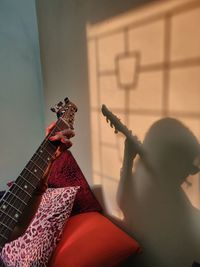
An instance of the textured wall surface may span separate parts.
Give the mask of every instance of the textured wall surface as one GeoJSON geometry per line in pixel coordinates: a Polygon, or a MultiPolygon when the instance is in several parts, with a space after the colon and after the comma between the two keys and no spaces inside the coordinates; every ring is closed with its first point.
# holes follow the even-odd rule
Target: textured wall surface
{"type": "MultiPolygon", "coordinates": [[[[166,1],[161,3],[157,2],[145,7],[131,11],[113,19],[107,20],[102,23],[88,25],[88,53],[90,88],[91,123],[92,135],[93,167],[94,183],[104,184],[105,195],[110,210],[114,215],[121,216],[114,198],[118,184],[120,168],[122,164],[123,142],[124,138],[119,135],[115,136],[100,112],[101,104],[106,104],[141,140],[153,122],[162,117],[171,116],[179,119],[189,127],[199,139],[200,135],[200,109],[199,102],[200,92],[199,88],[200,80],[200,52],[199,48],[200,42],[198,25],[200,20],[200,10],[199,1],[166,1]],[[112,157],[112,164],[109,163],[112,157]]],[[[184,187],[188,195],[195,206],[200,207],[199,177],[195,176],[189,180],[193,183],[191,187],[184,187]]]]}
{"type": "MultiPolygon", "coordinates": [[[[181,134],[173,131],[173,126],[166,127],[153,145],[149,142],[149,147],[154,148],[147,150],[159,170],[159,176],[154,175],[155,180],[142,164],[135,165],[135,175],[122,175],[120,180],[120,169],[122,165],[124,135],[120,133],[116,135],[101,113],[101,105],[106,104],[121,120],[135,134],[143,141],[145,135],[151,124],[163,117],[174,117],[183,123],[200,139],[200,108],[199,104],[200,94],[200,37],[200,31],[198,26],[200,22],[200,1],[176,0],[172,1],[157,1],[150,5],[130,11],[120,16],[94,24],[88,24],[87,32],[88,36],[88,52],[92,147],[93,175],[94,183],[102,185],[107,209],[109,213],[121,219],[121,223],[126,226],[130,233],[138,239],[144,249],[144,253],[138,257],[132,266],[183,267],[191,266],[194,260],[200,262],[199,250],[200,244],[200,184],[199,175],[189,176],[190,186],[186,183],[181,186],[183,177],[188,176],[179,171],[186,167],[188,162],[183,161],[178,165],[179,160],[189,153],[180,153],[181,149],[177,145],[181,139],[181,134]],[[169,146],[156,155],[155,143],[160,151],[163,137],[169,136],[173,132],[171,139],[176,146],[172,154],[168,153],[169,146]],[[162,157],[165,157],[165,163],[162,167],[162,157]],[[171,164],[167,164],[171,159],[171,164]]],[[[184,147],[186,142],[184,141],[181,146],[184,147]]]]}

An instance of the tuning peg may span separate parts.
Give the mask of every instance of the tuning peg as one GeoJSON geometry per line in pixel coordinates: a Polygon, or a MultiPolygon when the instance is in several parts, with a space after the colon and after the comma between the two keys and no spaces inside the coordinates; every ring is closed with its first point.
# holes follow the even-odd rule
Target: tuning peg
{"type": "Polygon", "coordinates": [[[109,119],[107,118],[106,117],[106,122],[109,123],[109,119]]]}
{"type": "Polygon", "coordinates": [[[50,108],[51,111],[55,113],[56,113],[56,109],[52,107],[53,108],[50,108]]]}
{"type": "Polygon", "coordinates": [[[116,127],[114,133],[117,134],[118,133],[118,129],[117,131],[116,127]]]}
{"type": "Polygon", "coordinates": [[[69,103],[69,100],[67,96],[64,100],[65,104],[69,103]]]}
{"type": "Polygon", "coordinates": [[[56,105],[59,107],[63,106],[63,102],[61,101],[56,105]]]}
{"type": "Polygon", "coordinates": [[[110,125],[113,129],[113,124],[111,123],[110,124],[110,125]]]}

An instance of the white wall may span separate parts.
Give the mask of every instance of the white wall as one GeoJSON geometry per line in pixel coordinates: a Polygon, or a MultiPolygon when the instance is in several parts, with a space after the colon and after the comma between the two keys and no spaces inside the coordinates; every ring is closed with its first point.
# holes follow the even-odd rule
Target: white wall
{"type": "Polygon", "coordinates": [[[75,126],[76,136],[73,140],[74,145],[71,149],[82,170],[89,181],[91,181],[90,144],[89,106],[89,99],[87,81],[87,70],[85,26],[84,17],[72,1],[38,1],[37,6],[40,38],[41,56],[42,66],[44,81],[44,89],[46,104],[45,114],[46,120],[46,124],[55,119],[55,115],[49,110],[49,108],[67,96],[73,102],[78,106],[78,112],[75,118],[75,126]]]}
{"type": "MultiPolygon", "coordinates": [[[[129,128],[141,137],[155,120],[166,115],[175,117],[183,121],[199,136],[199,72],[199,63],[198,28],[199,12],[199,1],[182,0],[172,1],[156,1],[152,11],[144,6],[144,10],[137,9],[130,11],[137,3],[146,1],[123,0],[56,0],[37,1],[37,10],[39,25],[42,64],[44,79],[46,104],[46,124],[53,119],[47,108],[67,95],[79,106],[76,122],[76,136],[72,150],[87,179],[91,182],[91,137],[97,142],[93,149],[94,160],[102,167],[97,169],[95,183],[102,183],[109,211],[113,211],[112,199],[115,200],[118,185],[121,160],[119,156],[120,142],[116,142],[113,132],[102,118],[99,110],[102,99],[122,120],[127,122],[129,128]],[[140,54],[139,71],[143,72],[137,76],[139,85],[127,94],[123,94],[122,88],[117,89],[116,81],[113,76],[119,74],[114,67],[114,61],[118,55],[129,52],[130,57],[136,51],[140,54]],[[88,80],[87,41],[89,45],[91,89],[90,95],[88,91],[89,85],[88,80]],[[90,29],[88,39],[86,39],[86,22],[90,22],[90,29]],[[92,124],[92,135],[89,120],[90,111],[94,114],[92,124]],[[128,15],[124,13],[119,19],[113,17],[125,11],[133,12],[128,15]],[[97,104],[89,108],[90,103],[89,98],[97,104]],[[140,12],[145,11],[145,16],[140,18],[140,12]],[[97,152],[102,148],[99,158],[97,152]],[[157,96],[164,94],[158,101],[157,96]],[[112,36],[116,31],[119,36],[112,36]],[[167,5],[161,10],[161,5],[167,5]],[[176,49],[178,54],[176,59],[176,49]]],[[[169,184],[161,189],[153,185],[153,194],[146,194],[146,180],[149,186],[149,180],[137,178],[138,186],[133,185],[131,179],[127,179],[128,185],[124,192],[127,215],[125,221],[129,227],[129,232],[136,236],[144,248],[144,254],[139,258],[140,264],[132,266],[180,267],[192,265],[193,260],[200,261],[199,254],[200,241],[199,230],[200,213],[192,205],[179,187],[172,190],[169,184]],[[163,201],[155,201],[157,195],[163,197],[163,201]],[[133,191],[137,191],[138,203],[133,191]]],[[[196,195],[199,199],[199,182],[192,179],[192,190],[198,190],[196,195]]]]}
{"type": "Polygon", "coordinates": [[[135,6],[137,4],[141,4],[149,1],[145,0],[108,1],[90,0],[85,1],[73,0],[43,1],[36,1],[37,7],[38,23],[40,39],[41,57],[44,82],[44,89],[46,105],[45,114],[47,124],[54,119],[54,115],[49,112],[50,107],[67,96],[77,104],[79,110],[76,116],[75,124],[76,134],[72,151],[88,181],[92,182],[91,161],[91,140],[89,111],[89,98],[88,75],[87,71],[88,67],[87,57],[86,24],[89,21],[97,21],[115,15],[135,6]]]}
{"type": "Polygon", "coordinates": [[[5,188],[6,182],[15,178],[23,168],[26,163],[43,137],[44,126],[43,99],[41,73],[39,54],[38,35],[34,0],[20,0],[16,1],[10,0],[1,0],[0,3],[0,121],[1,125],[0,144],[0,169],[1,189],[5,188]]]}

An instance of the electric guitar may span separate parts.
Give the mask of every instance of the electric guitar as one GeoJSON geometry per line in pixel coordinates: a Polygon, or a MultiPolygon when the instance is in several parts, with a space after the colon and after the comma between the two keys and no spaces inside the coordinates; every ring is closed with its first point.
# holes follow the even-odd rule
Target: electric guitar
{"type": "MultiPolygon", "coordinates": [[[[0,202],[0,252],[5,244],[6,243],[23,213],[34,193],[34,192],[39,184],[40,180],[43,176],[47,167],[53,156],[60,142],[50,142],[49,137],[54,135],[58,131],[65,130],[63,129],[69,128],[73,129],[74,118],[77,107],[65,97],[65,103],[59,102],[56,107],[51,109],[52,111],[57,113],[58,119],[54,128],[46,137],[30,160],[22,171],[19,176],[9,189],[4,195],[0,202]]],[[[0,266],[4,266],[4,265],[0,263],[0,266]]]]}

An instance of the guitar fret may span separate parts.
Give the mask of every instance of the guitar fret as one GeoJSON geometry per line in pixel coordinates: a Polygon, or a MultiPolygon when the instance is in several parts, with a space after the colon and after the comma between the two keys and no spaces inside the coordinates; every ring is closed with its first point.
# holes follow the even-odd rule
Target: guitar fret
{"type": "MultiPolygon", "coordinates": [[[[14,182],[13,184],[11,187],[10,186],[9,193],[19,196],[19,198],[25,202],[28,201],[29,197],[26,193],[25,195],[25,191],[24,193],[14,182]]],[[[12,199],[14,198],[10,199],[11,202],[14,202],[16,198],[12,199]]]]}
{"type": "Polygon", "coordinates": [[[49,161],[48,163],[48,159],[46,162],[46,158],[41,157],[40,153],[36,152],[34,156],[38,156],[39,157],[35,159],[37,160],[42,161],[46,164],[44,165],[48,165],[49,161]]]}
{"type": "Polygon", "coordinates": [[[37,154],[40,153],[40,155],[44,155],[51,158],[53,157],[54,153],[52,154],[47,150],[45,146],[43,148],[38,151],[40,152],[37,152],[37,154]],[[45,153],[46,153],[46,154],[45,155],[45,153]]]}
{"type": "MultiPolygon", "coordinates": [[[[51,148],[52,151],[51,156],[53,155],[56,149],[56,147],[50,143],[49,143],[47,137],[42,143],[38,149],[37,150],[35,154],[33,155],[32,160],[34,161],[36,161],[34,160],[39,161],[37,160],[42,161],[40,160],[45,161],[45,159],[40,156],[41,154],[42,153],[43,153],[46,148],[47,144],[49,147],[49,145],[53,148],[51,148]],[[38,158],[35,157],[38,156],[38,158]]],[[[54,130],[50,133],[51,136],[52,134],[54,131],[54,130]]],[[[45,162],[46,164],[48,163],[46,162],[45,162]]]]}
{"type": "Polygon", "coordinates": [[[36,166],[36,168],[34,168],[33,173],[30,169],[26,168],[25,167],[26,171],[27,171],[31,173],[34,177],[36,177],[37,180],[40,180],[40,178],[35,175],[38,171],[38,168],[42,173],[43,174],[44,174],[44,170],[41,168],[39,167],[41,166],[36,165],[31,159],[31,162],[35,164],[36,166]]]}
{"type": "Polygon", "coordinates": [[[60,125],[62,121],[60,120],[62,119],[60,119],[56,126],[56,131],[62,131],[64,127],[63,128],[61,124],[59,127],[59,123],[60,125]]]}
{"type": "MultiPolygon", "coordinates": [[[[10,230],[10,229],[14,229],[13,228],[16,224],[17,223],[12,220],[9,219],[11,218],[6,217],[7,220],[5,222],[5,220],[0,222],[0,234],[4,236],[4,239],[8,239],[9,236],[11,231],[10,230]]],[[[0,245],[2,245],[2,240],[0,240],[0,245]]]]}
{"type": "MultiPolygon", "coordinates": [[[[15,212],[17,211],[14,212],[14,210],[10,209],[10,206],[7,206],[5,210],[1,209],[3,208],[1,206],[0,215],[0,221],[1,221],[7,225],[8,225],[12,226],[14,222],[15,225],[18,222],[19,214],[15,212]]],[[[1,231],[2,233],[2,228],[1,231]]]]}
{"type": "Polygon", "coordinates": [[[10,195],[11,194],[19,200],[26,206],[27,206],[27,203],[25,202],[19,197],[15,194],[9,190],[10,195]]]}
{"type": "Polygon", "coordinates": [[[31,194],[37,186],[40,179],[39,177],[35,176],[28,170],[24,169],[22,174],[17,178],[16,183],[20,185],[22,188],[23,186],[25,190],[31,194]]]}
{"type": "Polygon", "coordinates": [[[45,149],[50,156],[52,158],[53,158],[57,149],[51,150],[53,149],[49,146],[45,147],[45,149]]]}
{"type": "Polygon", "coordinates": [[[47,150],[47,147],[44,147],[43,150],[52,158],[53,157],[55,152],[52,154],[47,150]]]}
{"type": "MultiPolygon", "coordinates": [[[[31,198],[33,193],[35,190],[36,186],[32,186],[24,179],[18,177],[17,181],[13,184],[14,190],[13,192],[18,194],[22,194],[24,197],[24,201],[28,202],[30,198],[31,198]]],[[[30,174],[29,177],[30,179],[30,174]]]]}
{"type": "Polygon", "coordinates": [[[1,209],[0,211],[5,215],[11,219],[12,220],[16,222],[18,222],[18,220],[17,220],[13,217],[11,216],[7,213],[1,209]]]}
{"type": "Polygon", "coordinates": [[[62,130],[57,124],[56,127],[58,129],[55,129],[61,131],[62,130]]]}
{"type": "Polygon", "coordinates": [[[36,189],[36,186],[35,186],[27,179],[21,175],[19,177],[21,178],[26,182],[34,189],[36,189]]]}
{"type": "MultiPolygon", "coordinates": [[[[37,172],[38,171],[36,167],[33,171],[35,172],[30,171],[29,169],[25,167],[25,170],[29,172],[39,181],[41,179],[35,175],[37,172]]],[[[43,170],[38,166],[36,166],[40,169],[39,170],[43,172],[43,170]]],[[[32,162],[32,161],[31,160],[31,162],[32,162]]],[[[33,163],[34,163],[34,162],[33,161],[33,163]]]]}
{"type": "Polygon", "coordinates": [[[45,162],[46,165],[48,165],[50,160],[50,157],[47,157],[47,161],[42,158],[38,153],[36,153],[39,157],[41,159],[45,162]]]}
{"type": "MultiPolygon", "coordinates": [[[[3,222],[11,227],[15,225],[23,211],[24,207],[23,205],[23,209],[19,210],[20,204],[15,201],[15,203],[13,203],[13,205],[8,201],[10,200],[6,201],[4,199],[2,206],[1,204],[0,220],[1,222],[3,217],[3,222]],[[15,207],[17,204],[18,208],[15,207]]],[[[12,201],[10,202],[13,202],[13,198],[12,201]]],[[[18,199],[17,201],[19,201],[18,199]]]]}
{"type": "Polygon", "coordinates": [[[1,226],[2,225],[7,229],[11,231],[14,230],[7,225],[0,221],[1,226]]]}
{"type": "Polygon", "coordinates": [[[34,163],[38,168],[39,166],[41,170],[44,171],[45,168],[46,170],[47,164],[44,160],[41,160],[41,158],[35,154],[34,155],[31,159],[30,161],[34,163]]]}
{"type": "MultiPolygon", "coordinates": [[[[61,118],[60,119],[59,124],[61,124],[61,128],[64,129],[62,128],[66,128],[66,125],[68,129],[69,128],[73,129],[73,125],[69,125],[71,124],[68,122],[67,122],[61,118]]],[[[59,126],[58,125],[58,127],[59,127],[59,126]]]]}
{"type": "MultiPolygon", "coordinates": [[[[18,221],[19,217],[20,217],[21,211],[20,211],[11,205],[10,204],[11,203],[7,202],[8,204],[5,204],[6,202],[5,200],[1,206],[0,217],[0,221],[6,225],[7,225],[11,228],[14,229],[14,227],[18,221]],[[18,210],[17,212],[15,211],[18,210]]],[[[9,233],[8,228],[5,229],[1,226],[0,232],[5,235],[8,236],[9,236],[10,232],[9,233]]]]}
{"type": "Polygon", "coordinates": [[[3,239],[7,240],[7,237],[0,233],[0,235],[3,239]]]}
{"type": "Polygon", "coordinates": [[[2,201],[4,202],[15,210],[21,214],[23,213],[17,208],[10,203],[4,199],[2,201]]]}
{"type": "Polygon", "coordinates": [[[30,160],[35,163],[35,165],[39,166],[39,167],[43,170],[43,172],[46,167],[48,163],[43,159],[40,157],[38,156],[40,155],[35,154],[33,158],[30,160]]]}
{"type": "Polygon", "coordinates": [[[23,189],[19,184],[15,183],[14,182],[14,186],[16,186],[30,197],[32,197],[31,193],[30,195],[25,189],[24,191],[24,187],[23,189]]]}
{"type": "Polygon", "coordinates": [[[46,141],[46,145],[47,143],[50,147],[51,148],[55,151],[54,152],[56,151],[56,146],[52,144],[52,142],[51,141],[47,139],[46,141]]]}
{"type": "Polygon", "coordinates": [[[45,149],[45,151],[47,151],[50,155],[52,158],[56,150],[56,147],[52,147],[48,144],[52,144],[48,141],[48,143],[46,143],[43,149],[45,149]]]}
{"type": "MultiPolygon", "coordinates": [[[[0,232],[6,236],[10,235],[9,234],[9,230],[8,232],[9,229],[8,227],[10,227],[11,228],[16,225],[16,224],[15,220],[11,219],[8,215],[3,215],[5,214],[1,213],[1,217],[0,222],[2,222],[3,223],[0,228],[0,232]],[[7,226],[8,226],[6,229],[3,225],[3,224],[7,226]]],[[[17,219],[20,217],[15,217],[15,219],[17,219]]]]}
{"type": "Polygon", "coordinates": [[[21,175],[27,179],[32,179],[31,181],[35,186],[35,183],[37,183],[39,178],[43,177],[44,171],[45,170],[43,170],[37,166],[34,162],[30,161],[29,162],[24,169],[20,175],[21,175]],[[32,177],[31,175],[32,172],[32,177]]]}

